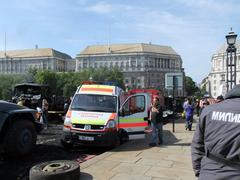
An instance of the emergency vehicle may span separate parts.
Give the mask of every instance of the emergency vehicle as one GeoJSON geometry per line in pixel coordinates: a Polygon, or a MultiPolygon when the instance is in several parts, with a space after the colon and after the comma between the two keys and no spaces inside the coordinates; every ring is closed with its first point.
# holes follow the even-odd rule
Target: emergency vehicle
{"type": "Polygon", "coordinates": [[[148,126],[148,108],[149,108],[151,99],[148,93],[138,93],[125,98],[123,89],[122,89],[115,85],[93,82],[85,82],[77,89],[65,118],[62,137],[61,138],[61,142],[63,146],[68,148],[73,146],[75,144],[108,146],[117,146],[121,143],[128,140],[129,136],[139,134],[143,134],[146,126],[148,126]]]}

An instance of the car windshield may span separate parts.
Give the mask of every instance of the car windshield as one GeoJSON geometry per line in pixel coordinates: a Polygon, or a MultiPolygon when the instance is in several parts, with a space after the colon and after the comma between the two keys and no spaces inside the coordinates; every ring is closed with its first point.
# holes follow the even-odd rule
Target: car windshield
{"type": "Polygon", "coordinates": [[[74,98],[71,107],[72,110],[91,111],[96,112],[116,112],[117,104],[117,97],[115,96],[105,95],[87,94],[76,94],[74,98]]]}

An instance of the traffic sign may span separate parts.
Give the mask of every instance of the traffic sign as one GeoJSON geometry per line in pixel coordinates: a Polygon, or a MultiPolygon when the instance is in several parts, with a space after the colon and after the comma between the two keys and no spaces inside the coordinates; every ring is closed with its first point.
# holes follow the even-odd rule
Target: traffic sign
{"type": "Polygon", "coordinates": [[[167,89],[171,89],[175,88],[179,90],[182,90],[183,88],[183,73],[166,73],[165,76],[165,88],[167,89]]]}

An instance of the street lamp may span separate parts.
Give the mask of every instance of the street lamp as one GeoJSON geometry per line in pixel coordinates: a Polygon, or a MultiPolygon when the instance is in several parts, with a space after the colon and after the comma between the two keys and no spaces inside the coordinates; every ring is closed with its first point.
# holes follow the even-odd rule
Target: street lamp
{"type": "Polygon", "coordinates": [[[232,30],[232,28],[231,27],[231,32],[228,33],[228,35],[226,35],[226,38],[228,46],[226,50],[227,54],[226,69],[227,69],[226,80],[227,92],[231,89],[232,89],[235,84],[236,86],[236,49],[235,45],[237,36],[232,30]]]}

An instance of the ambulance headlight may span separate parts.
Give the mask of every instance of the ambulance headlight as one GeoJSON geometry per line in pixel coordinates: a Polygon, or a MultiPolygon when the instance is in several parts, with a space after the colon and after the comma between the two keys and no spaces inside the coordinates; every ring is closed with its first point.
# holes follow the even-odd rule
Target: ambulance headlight
{"type": "Polygon", "coordinates": [[[72,112],[70,111],[69,110],[66,114],[64,122],[64,126],[70,126],[71,124],[71,120],[72,112]]]}
{"type": "Polygon", "coordinates": [[[70,111],[68,111],[65,117],[63,129],[63,131],[65,131],[69,132],[71,128],[72,123],[71,118],[71,116],[72,112],[70,111]]]}
{"type": "Polygon", "coordinates": [[[64,125],[66,126],[70,126],[71,124],[71,118],[67,117],[66,117],[64,121],[64,125]]]}
{"type": "Polygon", "coordinates": [[[107,128],[115,128],[116,126],[116,122],[113,120],[109,120],[106,126],[104,127],[107,128]]]}

